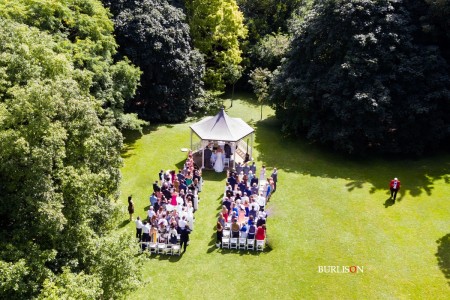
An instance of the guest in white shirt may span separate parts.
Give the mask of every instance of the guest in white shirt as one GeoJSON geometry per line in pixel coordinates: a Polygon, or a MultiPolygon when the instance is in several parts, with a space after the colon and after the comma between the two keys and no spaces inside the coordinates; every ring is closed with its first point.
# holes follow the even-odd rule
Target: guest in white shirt
{"type": "Polygon", "coordinates": [[[142,221],[141,221],[139,216],[138,216],[135,222],[136,224],[136,239],[137,237],[139,242],[140,242],[142,238],[142,231],[143,225],[142,221]]]}

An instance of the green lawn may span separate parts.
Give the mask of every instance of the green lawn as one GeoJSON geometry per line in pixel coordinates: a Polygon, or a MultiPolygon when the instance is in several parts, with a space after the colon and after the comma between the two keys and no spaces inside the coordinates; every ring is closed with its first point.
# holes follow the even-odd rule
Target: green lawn
{"type": "MultiPolygon", "coordinates": [[[[301,140],[284,139],[279,133],[279,125],[275,120],[273,111],[264,106],[264,118],[261,122],[259,106],[243,95],[227,111],[230,116],[242,118],[256,128],[255,153],[258,169],[264,162],[271,172],[275,165],[279,170],[278,188],[269,205],[268,232],[271,244],[263,253],[217,250],[214,244],[215,233],[214,227],[226,176],[209,171],[204,172],[205,184],[188,251],[181,258],[158,256],[146,259],[143,275],[145,284],[128,299],[247,299],[450,299],[450,211],[448,203],[450,199],[450,155],[439,155],[431,158],[416,160],[352,159],[301,140]],[[364,266],[364,272],[356,274],[324,274],[318,272],[318,266],[353,266],[364,266]],[[388,201],[388,181],[396,176],[403,182],[396,204],[388,201]]],[[[126,222],[126,196],[133,194],[137,213],[144,217],[149,203],[148,198],[159,170],[178,168],[184,161],[186,154],[179,149],[191,145],[189,124],[150,126],[142,136],[128,132],[124,160],[121,200],[124,208],[123,221],[119,228],[134,234],[134,224],[126,222]]],[[[225,101],[226,108],[231,102],[225,101]]]]}

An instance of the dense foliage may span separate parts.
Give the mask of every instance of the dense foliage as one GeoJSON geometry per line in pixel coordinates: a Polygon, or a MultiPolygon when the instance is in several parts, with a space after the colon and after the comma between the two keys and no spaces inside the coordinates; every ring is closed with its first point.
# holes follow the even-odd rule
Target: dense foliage
{"type": "Polygon", "coordinates": [[[129,0],[105,1],[114,15],[117,40],[120,46],[119,51],[122,56],[126,56],[143,71],[141,78],[141,85],[135,98],[129,102],[127,109],[138,113],[140,117],[148,120],[176,122],[184,120],[196,105],[196,100],[202,93],[202,78],[204,71],[203,59],[199,52],[193,49],[190,36],[190,30],[185,20],[185,16],[182,10],[174,7],[166,0],[158,0],[154,1],[146,0],[133,1],[129,0]]]}
{"type": "Polygon", "coordinates": [[[359,0],[319,1],[304,22],[297,26],[288,56],[272,84],[271,102],[279,119],[283,121],[283,131],[296,134],[305,133],[309,139],[332,145],[335,149],[351,153],[363,153],[370,151],[393,153],[412,153],[419,154],[428,149],[436,148],[449,138],[450,92],[449,67],[435,38],[431,27],[419,26],[431,9],[425,1],[381,1],[359,0]]]}
{"type": "Polygon", "coordinates": [[[206,87],[215,90],[223,90],[227,84],[233,84],[239,79],[242,73],[242,51],[240,48],[240,41],[247,37],[247,30],[243,22],[243,16],[238,7],[235,0],[186,0],[185,2],[188,14],[188,19],[194,44],[205,57],[206,71],[204,78],[206,87]]]}
{"type": "Polygon", "coordinates": [[[80,299],[105,298],[121,298],[137,284],[139,273],[134,261],[129,259],[136,251],[126,236],[109,236],[119,209],[113,200],[117,198],[120,176],[122,136],[118,129],[125,125],[140,126],[134,116],[124,115],[122,106],[125,100],[133,95],[140,72],[126,61],[114,63],[111,57],[115,50],[112,26],[103,7],[96,0],[58,1],[24,1],[0,1],[0,280],[0,299],[27,299],[33,297],[60,299],[76,293],[80,299]]]}

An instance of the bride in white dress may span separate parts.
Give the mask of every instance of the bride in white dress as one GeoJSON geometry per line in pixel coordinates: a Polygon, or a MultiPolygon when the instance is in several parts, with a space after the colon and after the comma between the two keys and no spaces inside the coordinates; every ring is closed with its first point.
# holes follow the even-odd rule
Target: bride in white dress
{"type": "Polygon", "coordinates": [[[214,170],[217,172],[223,172],[224,168],[223,160],[224,156],[222,149],[220,147],[217,149],[216,156],[216,160],[214,166],[214,170]]]}

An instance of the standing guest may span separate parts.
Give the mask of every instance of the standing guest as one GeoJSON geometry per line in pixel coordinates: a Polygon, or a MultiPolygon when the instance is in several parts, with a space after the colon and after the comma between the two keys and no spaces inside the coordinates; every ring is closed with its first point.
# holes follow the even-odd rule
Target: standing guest
{"type": "Polygon", "coordinates": [[[231,172],[229,177],[228,177],[227,181],[231,186],[231,190],[234,191],[235,189],[235,185],[236,187],[237,182],[234,176],[235,173],[233,172],[231,172]]]}
{"type": "Polygon", "coordinates": [[[222,244],[223,230],[223,226],[221,222],[219,221],[218,220],[216,227],[216,232],[217,230],[216,237],[216,245],[218,248],[222,244]]]}
{"type": "Polygon", "coordinates": [[[155,192],[150,196],[150,206],[154,206],[155,204],[158,200],[158,199],[155,192]]]}
{"type": "Polygon", "coordinates": [[[164,180],[164,170],[160,170],[159,174],[158,175],[160,185],[162,185],[162,184],[164,180]]]}
{"type": "Polygon", "coordinates": [[[222,204],[227,208],[228,214],[230,213],[231,207],[231,202],[229,198],[227,197],[226,197],[223,202],[222,204]]]}
{"type": "Polygon", "coordinates": [[[155,214],[156,214],[154,210],[154,207],[152,206],[150,206],[148,212],[147,211],[148,217],[149,222],[155,214]]]}
{"type": "Polygon", "coordinates": [[[184,229],[181,229],[180,236],[180,248],[183,248],[184,245],[184,249],[183,252],[186,252],[186,250],[189,240],[189,235],[191,231],[188,225],[186,225],[184,229]]]}
{"type": "Polygon", "coordinates": [[[149,242],[150,240],[150,233],[151,227],[149,223],[146,222],[148,221],[144,221],[142,229],[142,241],[145,242],[149,242]]]}
{"type": "Polygon", "coordinates": [[[245,175],[248,175],[250,170],[250,165],[249,167],[248,162],[245,162],[243,166],[243,171],[245,175]]]}
{"type": "Polygon", "coordinates": [[[261,170],[260,172],[259,181],[261,182],[265,180],[266,176],[266,169],[265,165],[263,165],[261,170]]]}
{"type": "Polygon", "coordinates": [[[187,186],[185,180],[182,180],[180,183],[179,187],[180,193],[182,190],[184,195],[185,194],[187,190],[187,186]]]}
{"type": "Polygon", "coordinates": [[[400,189],[400,180],[399,182],[398,178],[394,178],[394,179],[390,181],[390,186],[391,198],[393,198],[394,202],[395,202],[398,190],[400,189]]]}
{"type": "Polygon", "coordinates": [[[175,191],[173,191],[171,196],[171,200],[170,204],[175,207],[176,205],[177,207],[177,201],[178,193],[175,191]]]}
{"type": "Polygon", "coordinates": [[[155,193],[161,191],[161,189],[158,183],[158,181],[155,181],[153,184],[153,192],[155,193]]]}
{"type": "Polygon", "coordinates": [[[129,196],[128,199],[128,210],[130,217],[130,221],[132,220],[132,216],[134,212],[134,204],[132,200],[132,196],[129,196]]]}
{"type": "Polygon", "coordinates": [[[239,161],[236,166],[236,173],[239,174],[240,174],[243,169],[241,164],[239,161]]]}
{"type": "Polygon", "coordinates": [[[225,225],[225,220],[223,214],[224,213],[219,213],[218,221],[222,226],[223,228],[225,225]]]}
{"type": "Polygon", "coordinates": [[[142,221],[141,221],[139,216],[138,216],[135,222],[136,224],[136,237],[138,240],[140,242],[142,238],[142,231],[143,225],[142,221]]]}
{"type": "Polygon", "coordinates": [[[273,187],[274,185],[273,192],[277,191],[276,190],[277,182],[277,169],[275,166],[271,175],[272,181],[273,179],[273,187]]]}
{"type": "Polygon", "coordinates": [[[264,223],[263,225],[258,227],[256,233],[256,240],[264,240],[266,235],[266,226],[264,223]]]}
{"type": "Polygon", "coordinates": [[[256,177],[256,166],[255,162],[252,162],[252,165],[250,167],[250,171],[252,171],[252,172],[256,177]]]}
{"type": "Polygon", "coordinates": [[[151,242],[155,243],[157,242],[158,234],[157,226],[152,226],[150,232],[150,240],[151,242]]]}
{"type": "Polygon", "coordinates": [[[173,182],[173,185],[176,192],[179,193],[179,189],[180,183],[178,179],[177,178],[176,176],[173,182]]]}
{"type": "Polygon", "coordinates": [[[185,178],[185,176],[183,174],[181,169],[179,169],[177,176],[178,181],[180,182],[184,180],[185,178]]]}

